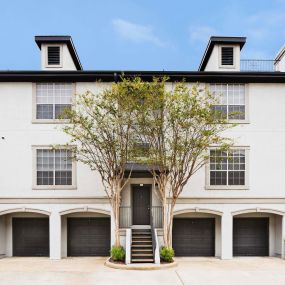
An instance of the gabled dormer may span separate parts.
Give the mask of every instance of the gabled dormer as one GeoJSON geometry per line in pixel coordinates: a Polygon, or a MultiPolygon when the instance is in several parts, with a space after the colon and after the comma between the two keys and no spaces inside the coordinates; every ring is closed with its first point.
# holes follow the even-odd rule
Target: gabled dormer
{"type": "Polygon", "coordinates": [[[209,41],[201,62],[199,67],[199,71],[240,71],[240,52],[244,45],[246,41],[246,37],[222,37],[212,36],[209,41]]]}
{"type": "Polygon", "coordinates": [[[72,36],[35,36],[35,40],[37,44],[41,51],[41,70],[61,70],[63,71],[68,70],[81,70],[83,69],[71,37],[72,36]]]}

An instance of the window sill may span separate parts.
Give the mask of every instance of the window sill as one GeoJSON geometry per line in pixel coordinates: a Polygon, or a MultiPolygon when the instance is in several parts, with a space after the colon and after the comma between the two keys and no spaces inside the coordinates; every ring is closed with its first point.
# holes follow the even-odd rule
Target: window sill
{"type": "Polygon", "coordinates": [[[64,119],[38,119],[34,119],[33,121],[32,119],[32,124],[67,124],[71,121],[64,119]]]}
{"type": "Polygon", "coordinates": [[[227,191],[236,190],[249,190],[249,187],[245,185],[243,186],[244,185],[230,186],[225,186],[221,185],[213,186],[207,185],[209,186],[205,186],[205,190],[229,190],[227,191]]]}
{"type": "Polygon", "coordinates": [[[77,190],[77,186],[74,186],[70,185],[72,186],[67,185],[66,187],[65,185],[59,186],[61,185],[53,186],[44,185],[40,186],[33,186],[32,190],[77,190]]]}
{"type": "Polygon", "coordinates": [[[219,64],[219,68],[224,69],[236,69],[236,65],[235,64],[233,65],[225,65],[219,64]]]}
{"type": "Polygon", "coordinates": [[[228,124],[235,124],[239,125],[244,124],[250,124],[250,122],[249,121],[245,119],[246,120],[228,120],[228,124]]]}
{"type": "Polygon", "coordinates": [[[50,64],[46,64],[45,67],[46,68],[50,69],[55,68],[62,68],[62,64],[58,65],[56,64],[54,65],[50,64]]]}

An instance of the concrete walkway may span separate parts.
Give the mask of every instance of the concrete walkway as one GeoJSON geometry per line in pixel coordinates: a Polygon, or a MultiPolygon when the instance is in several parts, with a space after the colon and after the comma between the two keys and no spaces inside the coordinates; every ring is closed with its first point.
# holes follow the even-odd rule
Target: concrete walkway
{"type": "Polygon", "coordinates": [[[47,258],[5,258],[0,260],[0,285],[63,285],[106,285],[110,284],[121,285],[152,285],[156,284],[171,285],[236,285],[240,284],[277,285],[285,285],[285,261],[277,258],[236,258],[232,260],[224,261],[212,258],[176,258],[179,263],[177,268],[153,271],[127,271],[108,268],[104,266],[105,258],[69,258],[58,261],[52,261],[47,258]]]}

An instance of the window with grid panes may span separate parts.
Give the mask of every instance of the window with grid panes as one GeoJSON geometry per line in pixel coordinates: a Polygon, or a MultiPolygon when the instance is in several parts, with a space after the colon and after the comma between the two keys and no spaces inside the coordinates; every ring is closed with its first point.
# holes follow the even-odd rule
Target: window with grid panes
{"type": "Polygon", "coordinates": [[[230,186],[239,185],[245,185],[245,149],[232,149],[228,151],[214,150],[210,150],[210,185],[226,185],[230,186]]]}
{"type": "Polygon", "coordinates": [[[72,83],[37,83],[36,86],[36,119],[60,119],[60,116],[65,108],[71,108],[72,100],[72,96],[73,90],[72,83]]]}
{"type": "Polygon", "coordinates": [[[245,84],[210,84],[210,92],[217,95],[219,102],[219,104],[213,106],[212,109],[222,115],[225,119],[232,120],[245,120],[245,84]]]}
{"type": "Polygon", "coordinates": [[[64,149],[59,150],[45,149],[37,149],[37,185],[72,185],[72,164],[71,151],[64,149]]]}

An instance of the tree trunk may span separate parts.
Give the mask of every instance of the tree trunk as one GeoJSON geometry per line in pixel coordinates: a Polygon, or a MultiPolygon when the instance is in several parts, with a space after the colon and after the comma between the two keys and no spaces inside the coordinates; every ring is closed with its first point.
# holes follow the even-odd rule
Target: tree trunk
{"type": "Polygon", "coordinates": [[[120,204],[116,203],[115,208],[115,213],[114,217],[115,221],[114,220],[115,224],[115,244],[113,244],[117,247],[120,246],[120,240],[119,223],[119,205],[120,204]]]}
{"type": "Polygon", "coordinates": [[[115,241],[114,245],[118,247],[121,246],[120,241],[120,234],[119,229],[120,225],[119,225],[120,207],[120,190],[121,192],[120,186],[121,188],[120,182],[117,181],[114,183],[116,188],[114,191],[113,203],[112,207],[114,219],[115,229],[115,241]]]}
{"type": "Polygon", "coordinates": [[[162,203],[163,201],[163,206],[162,204],[163,210],[163,232],[164,246],[168,247],[168,234],[167,236],[168,228],[168,205],[166,197],[164,197],[162,203]]]}
{"type": "Polygon", "coordinates": [[[172,247],[172,236],[173,224],[174,208],[176,203],[172,203],[171,206],[169,217],[168,234],[168,241],[169,247],[173,248],[172,247]]]}
{"type": "Polygon", "coordinates": [[[172,238],[173,222],[174,208],[176,203],[174,202],[175,203],[171,203],[171,205],[167,204],[167,210],[165,211],[163,211],[167,213],[166,219],[164,219],[164,223],[165,223],[163,228],[164,232],[164,244],[167,248],[168,247],[172,248],[172,238]]]}

